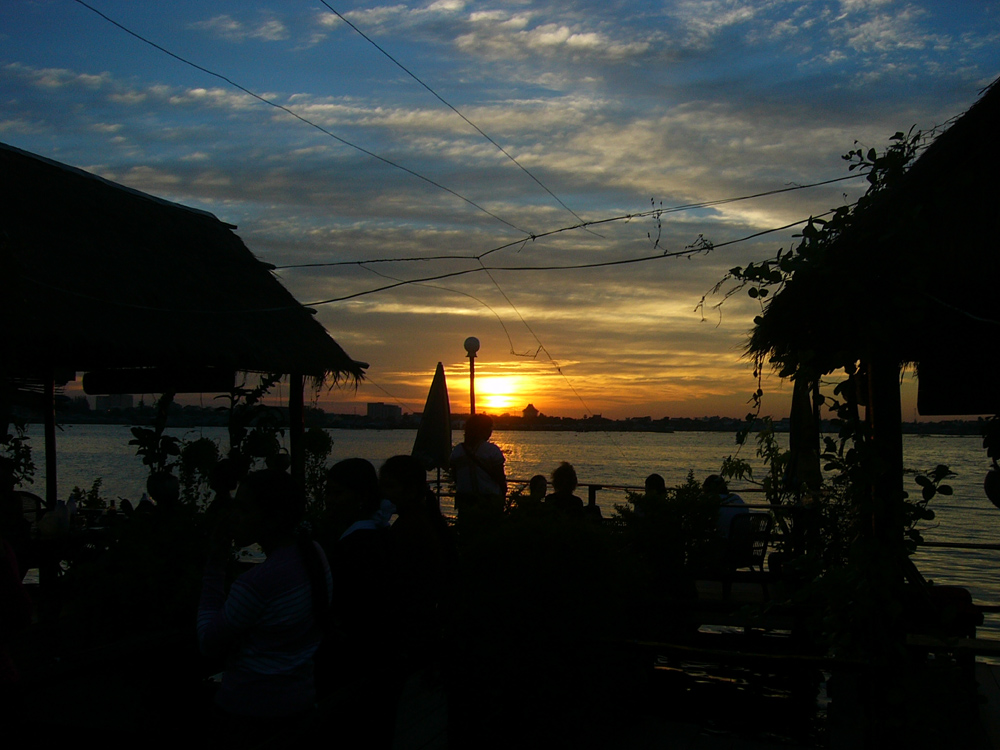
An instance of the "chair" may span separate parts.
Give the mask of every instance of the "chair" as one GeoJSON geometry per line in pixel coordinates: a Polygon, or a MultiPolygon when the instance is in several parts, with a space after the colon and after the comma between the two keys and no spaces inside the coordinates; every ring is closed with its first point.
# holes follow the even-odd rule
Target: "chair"
{"type": "Polygon", "coordinates": [[[765,571],[766,554],[773,523],[770,513],[757,513],[747,512],[735,515],[731,520],[727,540],[725,556],[725,570],[722,577],[723,587],[723,598],[727,601],[730,597],[733,580],[740,569],[749,568],[753,578],[761,583],[765,601],[769,598],[767,586],[767,575],[765,571]]]}

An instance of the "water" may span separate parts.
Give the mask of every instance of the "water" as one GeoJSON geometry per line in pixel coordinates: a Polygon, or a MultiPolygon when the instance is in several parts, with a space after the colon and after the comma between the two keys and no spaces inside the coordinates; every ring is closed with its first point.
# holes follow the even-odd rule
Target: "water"
{"type": "MultiPolygon", "coordinates": [[[[690,470],[698,480],[718,471],[723,458],[737,451],[732,433],[654,433],[496,432],[493,439],[507,455],[507,476],[526,480],[536,473],[548,475],[564,459],[574,464],[581,482],[639,487],[650,472],[663,474],[669,486],[682,483],[690,470]]],[[[924,472],[943,462],[958,474],[950,481],[955,495],[937,498],[931,503],[938,516],[923,532],[928,541],[1000,544],[1000,513],[983,494],[982,482],[990,463],[978,437],[938,436],[903,436],[906,467],[924,472]]],[[[66,425],[57,436],[60,497],[66,497],[74,485],[88,489],[95,478],[102,477],[102,496],[135,500],[141,496],[148,470],[134,454],[129,427],[109,425],[66,425]]],[[[936,582],[967,587],[979,603],[1000,604],[1000,585],[994,572],[1000,553],[991,551],[921,549],[915,557],[918,568],[936,582]]],[[[370,459],[377,468],[389,456],[410,452],[416,432],[409,430],[329,430],[335,441],[331,461],[358,456],[370,459]]],[[[185,439],[207,437],[217,441],[223,451],[228,446],[225,428],[208,427],[169,431],[185,439]]],[[[38,470],[34,490],[44,496],[44,452],[40,426],[30,426],[38,470]]],[[[600,491],[598,501],[608,516],[616,503],[624,502],[623,490],[600,491]]],[[[750,445],[741,454],[760,473],[763,468],[750,445]]],[[[1000,625],[988,622],[986,629],[1000,637],[1000,625]]],[[[905,482],[908,492],[920,490],[909,476],[905,482]]],[[[778,435],[779,442],[785,442],[787,435],[778,435]]]]}
{"type": "MultiPolygon", "coordinates": [[[[646,476],[654,471],[663,475],[669,485],[682,483],[690,470],[701,480],[707,474],[718,472],[722,458],[737,451],[732,433],[634,433],[520,432],[495,432],[492,440],[500,446],[507,459],[507,476],[525,480],[538,473],[548,476],[561,460],[573,462],[581,482],[641,487],[646,476]]],[[[129,427],[116,425],[65,425],[57,436],[59,493],[64,498],[75,485],[87,489],[96,477],[102,477],[102,494],[107,497],[136,499],[142,494],[148,470],[135,455],[135,447],[127,444],[132,437],[129,427]]],[[[378,468],[388,456],[410,452],[416,435],[415,430],[333,430],[327,430],[335,440],[330,462],[357,456],[369,459],[378,468]]],[[[187,441],[203,437],[215,440],[224,452],[228,446],[228,433],[224,427],[166,430],[187,441]]],[[[44,495],[45,476],[41,428],[32,424],[31,431],[36,466],[35,491],[44,495]]],[[[624,501],[624,493],[607,491],[598,496],[601,504],[610,512],[614,503],[624,501]]],[[[744,452],[759,471],[763,468],[748,449],[744,452]]]]}

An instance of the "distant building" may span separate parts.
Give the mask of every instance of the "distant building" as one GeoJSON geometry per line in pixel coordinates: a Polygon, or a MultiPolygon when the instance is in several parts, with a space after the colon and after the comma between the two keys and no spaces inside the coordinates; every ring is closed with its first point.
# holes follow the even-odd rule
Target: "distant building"
{"type": "Polygon", "coordinates": [[[377,402],[367,404],[367,417],[373,420],[385,422],[393,422],[399,420],[402,416],[402,410],[400,406],[377,402]]]}
{"type": "Polygon", "coordinates": [[[522,411],[522,417],[526,420],[536,419],[540,413],[533,405],[529,403],[522,411]]]}
{"type": "Polygon", "coordinates": [[[108,395],[100,395],[96,396],[96,411],[109,411],[113,409],[129,409],[133,408],[133,394],[112,394],[108,395]]]}

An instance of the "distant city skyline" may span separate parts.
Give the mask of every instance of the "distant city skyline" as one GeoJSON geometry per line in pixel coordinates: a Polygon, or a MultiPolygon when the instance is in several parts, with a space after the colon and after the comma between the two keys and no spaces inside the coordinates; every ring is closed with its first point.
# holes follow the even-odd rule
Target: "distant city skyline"
{"type": "MultiPolygon", "coordinates": [[[[239,5],[181,0],[167,5],[110,0],[40,0],[0,5],[0,141],[92,172],[145,192],[212,212],[227,221],[302,303],[316,303],[317,317],[353,358],[371,363],[366,383],[323,393],[318,405],[381,402],[420,412],[438,360],[445,365],[453,409],[468,408],[468,363],[461,342],[477,335],[477,404],[483,411],[518,413],[529,403],[551,416],[744,416],[756,382],[741,354],[758,303],[744,296],[699,302],[731,267],[769,256],[793,242],[794,227],[741,242],[737,240],[821,214],[861,194],[864,179],[776,193],[849,175],[840,156],[858,144],[881,149],[895,131],[933,128],[966,110],[1000,73],[1000,8],[991,3],[886,0],[594,2],[480,2],[348,3],[312,4],[249,1],[239,5]],[[704,238],[716,249],[677,258],[704,238]],[[766,198],[714,203],[764,193],[766,198]],[[564,232],[582,221],[602,223],[564,232]]],[[[765,382],[764,413],[786,416],[792,388],[770,376],[765,382]]],[[[914,415],[915,383],[905,375],[903,418],[914,415]]]]}

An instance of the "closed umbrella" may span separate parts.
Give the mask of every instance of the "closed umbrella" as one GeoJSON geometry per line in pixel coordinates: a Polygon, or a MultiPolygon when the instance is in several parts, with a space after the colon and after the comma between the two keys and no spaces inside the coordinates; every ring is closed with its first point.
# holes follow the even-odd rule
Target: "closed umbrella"
{"type": "Polygon", "coordinates": [[[450,405],[443,365],[439,361],[427,398],[411,454],[420,460],[427,470],[438,468],[438,491],[440,494],[440,470],[448,466],[452,448],[451,420],[450,405]]]}
{"type": "Polygon", "coordinates": [[[789,426],[789,458],[785,478],[785,487],[800,494],[805,487],[812,491],[818,490],[822,480],[820,464],[820,428],[814,395],[816,384],[803,377],[795,378],[789,426]]]}
{"type": "Polygon", "coordinates": [[[822,480],[820,452],[820,423],[818,411],[818,384],[814,381],[810,382],[806,377],[799,377],[794,380],[792,404],[789,422],[789,455],[785,478],[785,488],[795,493],[796,500],[791,533],[793,554],[802,554],[811,545],[816,533],[816,509],[812,501],[820,488],[822,480]]]}

